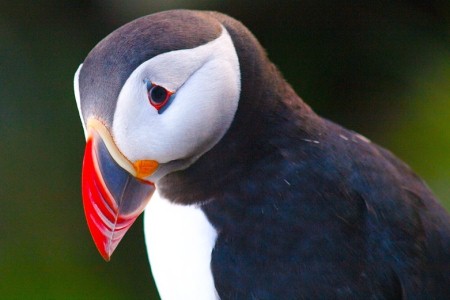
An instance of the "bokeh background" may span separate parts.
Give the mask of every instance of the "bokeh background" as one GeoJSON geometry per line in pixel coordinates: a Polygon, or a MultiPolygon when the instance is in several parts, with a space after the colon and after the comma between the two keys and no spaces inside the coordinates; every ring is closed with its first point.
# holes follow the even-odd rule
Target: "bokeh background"
{"type": "Polygon", "coordinates": [[[244,22],[257,37],[299,95],[320,114],[360,133],[391,150],[414,168],[427,182],[448,209],[450,204],[450,2],[445,0],[361,1],[312,0],[296,1],[268,0],[264,1],[246,0],[225,1],[191,0],[70,1],[66,0],[32,1],[0,1],[0,299],[158,299],[146,257],[141,218],[124,239],[109,263],[103,261],[95,248],[84,220],[80,191],[80,177],[84,140],[72,88],[73,74],[93,46],[101,39],[116,28],[137,17],[170,8],[186,8],[222,11],[244,22]]]}

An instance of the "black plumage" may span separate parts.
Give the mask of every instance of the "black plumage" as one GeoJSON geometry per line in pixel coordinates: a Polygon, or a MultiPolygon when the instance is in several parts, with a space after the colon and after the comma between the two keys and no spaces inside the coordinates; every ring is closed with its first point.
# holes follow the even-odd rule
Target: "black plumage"
{"type": "Polygon", "coordinates": [[[401,299],[446,299],[450,293],[450,218],[421,179],[406,165],[388,151],[358,135],[318,116],[299,98],[268,59],[258,42],[242,24],[222,14],[205,13],[212,23],[221,22],[230,33],[240,61],[242,85],[239,107],[230,129],[218,144],[187,169],[170,174],[160,180],[158,186],[160,193],[172,201],[185,204],[204,203],[203,210],[218,232],[218,238],[213,251],[211,264],[215,284],[221,299],[401,299]]]}

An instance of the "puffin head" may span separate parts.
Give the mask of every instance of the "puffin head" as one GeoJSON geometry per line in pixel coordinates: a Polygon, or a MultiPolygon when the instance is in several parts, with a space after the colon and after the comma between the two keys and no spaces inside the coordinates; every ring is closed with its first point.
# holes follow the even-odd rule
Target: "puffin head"
{"type": "Polygon", "coordinates": [[[82,175],[82,189],[84,209],[90,231],[96,245],[103,258],[108,260],[127,230],[142,212],[161,179],[174,172],[188,168],[220,141],[230,127],[237,111],[241,88],[241,72],[237,52],[230,34],[214,13],[177,10],[159,13],[140,18],[119,28],[97,44],[77,70],[74,81],[76,99],[87,142],[84,157],[82,175]]]}

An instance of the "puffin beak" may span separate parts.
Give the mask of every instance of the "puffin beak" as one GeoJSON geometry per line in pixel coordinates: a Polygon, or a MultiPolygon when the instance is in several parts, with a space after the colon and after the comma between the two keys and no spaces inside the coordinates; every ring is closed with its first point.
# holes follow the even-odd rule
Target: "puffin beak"
{"type": "Polygon", "coordinates": [[[119,151],[107,129],[101,122],[95,119],[90,119],[87,128],[88,132],[82,172],[82,195],[85,214],[90,232],[97,248],[104,259],[108,261],[117,246],[127,231],[142,212],[146,206],[155,189],[154,183],[144,179],[155,172],[158,166],[157,161],[147,160],[142,160],[132,163],[119,151]]]}

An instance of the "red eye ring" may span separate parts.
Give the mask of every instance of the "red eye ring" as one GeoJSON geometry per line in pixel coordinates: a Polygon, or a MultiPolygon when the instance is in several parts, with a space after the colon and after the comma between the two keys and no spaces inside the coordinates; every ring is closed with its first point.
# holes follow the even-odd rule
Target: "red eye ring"
{"type": "Polygon", "coordinates": [[[169,101],[171,97],[174,93],[161,86],[151,83],[152,84],[148,84],[148,91],[147,93],[150,104],[158,110],[158,111],[164,107],[169,101]]]}

